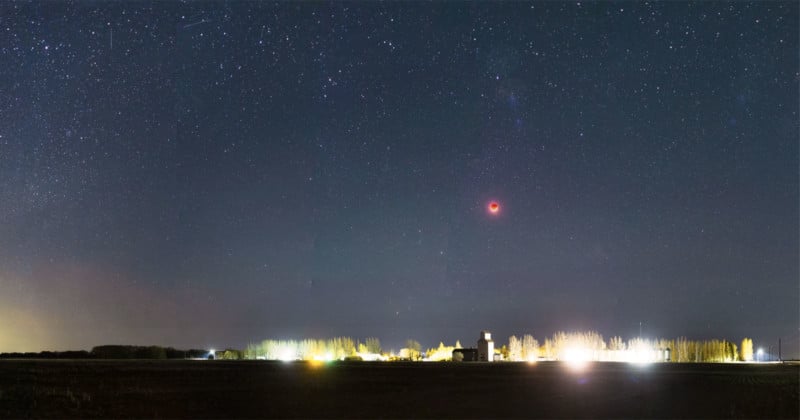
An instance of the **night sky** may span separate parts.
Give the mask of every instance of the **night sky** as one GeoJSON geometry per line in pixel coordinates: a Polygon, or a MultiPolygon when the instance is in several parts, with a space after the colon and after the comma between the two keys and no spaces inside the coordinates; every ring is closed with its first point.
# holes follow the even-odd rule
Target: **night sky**
{"type": "Polygon", "coordinates": [[[540,3],[404,3],[86,2],[0,2],[0,351],[87,349],[100,344],[155,344],[182,347],[238,347],[267,338],[379,337],[386,348],[398,348],[410,337],[431,348],[441,341],[474,343],[481,329],[489,329],[502,344],[510,334],[530,333],[541,340],[559,330],[595,330],[606,336],[643,336],[740,339],[750,337],[765,350],[783,336],[784,354],[799,352],[798,156],[799,9],[798,2],[540,3]]]}

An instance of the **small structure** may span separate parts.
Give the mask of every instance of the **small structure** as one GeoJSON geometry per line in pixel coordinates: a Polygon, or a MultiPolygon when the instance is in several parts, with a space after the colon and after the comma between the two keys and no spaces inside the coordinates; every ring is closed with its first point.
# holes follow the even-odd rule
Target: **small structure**
{"type": "Polygon", "coordinates": [[[478,361],[478,349],[472,348],[458,348],[453,350],[452,355],[452,360],[460,362],[469,362],[478,361]]]}
{"type": "Polygon", "coordinates": [[[494,360],[494,344],[489,331],[483,330],[485,331],[481,331],[481,335],[478,341],[478,361],[490,362],[494,360]]]}

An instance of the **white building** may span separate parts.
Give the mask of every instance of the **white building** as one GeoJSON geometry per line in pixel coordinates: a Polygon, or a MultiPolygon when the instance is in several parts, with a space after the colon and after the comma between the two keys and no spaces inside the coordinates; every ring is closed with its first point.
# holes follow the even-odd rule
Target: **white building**
{"type": "Polygon", "coordinates": [[[486,361],[490,362],[494,360],[494,344],[491,338],[491,332],[483,330],[485,331],[481,331],[481,336],[478,342],[478,361],[486,361]]]}

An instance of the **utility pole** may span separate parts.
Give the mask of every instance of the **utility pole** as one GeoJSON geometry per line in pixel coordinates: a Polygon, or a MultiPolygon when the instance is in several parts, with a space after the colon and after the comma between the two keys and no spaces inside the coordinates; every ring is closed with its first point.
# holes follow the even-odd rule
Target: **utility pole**
{"type": "Polygon", "coordinates": [[[639,338],[641,338],[642,334],[642,323],[640,320],[639,325],[639,338]]]}
{"type": "Polygon", "coordinates": [[[781,362],[782,362],[781,351],[781,338],[779,338],[778,345],[778,361],[781,362]]]}

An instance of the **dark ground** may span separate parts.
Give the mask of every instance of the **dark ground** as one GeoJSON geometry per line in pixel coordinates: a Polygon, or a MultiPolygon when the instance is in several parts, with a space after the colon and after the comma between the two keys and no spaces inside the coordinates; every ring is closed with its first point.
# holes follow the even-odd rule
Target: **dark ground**
{"type": "Polygon", "coordinates": [[[711,417],[794,418],[800,417],[800,365],[708,364],[661,364],[644,366],[610,363],[591,364],[581,373],[555,362],[474,364],[440,363],[337,363],[316,366],[305,363],[198,361],[54,361],[0,360],[0,417],[189,417],[193,418],[216,417],[459,417],[614,417],[707,418],[711,417]]]}

